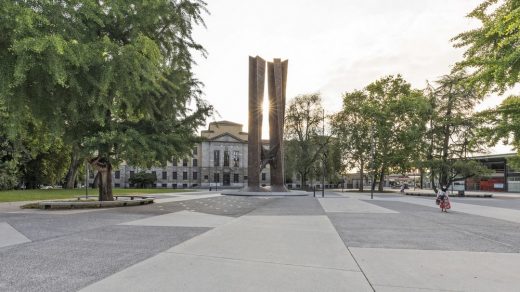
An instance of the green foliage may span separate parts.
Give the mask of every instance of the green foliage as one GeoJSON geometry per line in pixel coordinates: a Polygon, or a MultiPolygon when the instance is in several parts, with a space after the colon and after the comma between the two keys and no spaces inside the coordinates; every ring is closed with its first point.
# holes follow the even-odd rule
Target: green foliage
{"type": "MultiPolygon", "coordinates": [[[[508,96],[500,105],[495,108],[484,111],[478,114],[478,118],[480,118],[482,125],[479,130],[479,133],[483,138],[488,140],[490,145],[495,145],[501,141],[505,144],[510,144],[518,151],[520,151],[520,96],[508,96]]],[[[515,169],[520,169],[520,152],[518,152],[518,156],[508,160],[515,169]]]]}
{"type": "Polygon", "coordinates": [[[425,130],[425,118],[430,109],[427,100],[421,91],[413,89],[401,76],[397,75],[384,77],[370,84],[363,89],[345,93],[343,101],[343,109],[333,117],[333,131],[339,140],[345,156],[350,160],[345,166],[358,168],[362,171],[367,168],[375,172],[375,176],[380,178],[391,169],[403,171],[412,167],[412,163],[417,155],[425,130]],[[372,145],[374,150],[373,157],[371,153],[372,145]],[[370,143],[373,136],[374,144],[370,143]],[[373,159],[374,165],[370,165],[373,159]]]}
{"type": "Polygon", "coordinates": [[[331,125],[333,135],[337,138],[337,143],[342,151],[341,155],[345,158],[340,160],[342,164],[342,169],[358,169],[362,172],[368,166],[370,150],[370,126],[365,115],[363,114],[362,109],[363,105],[368,98],[367,94],[363,91],[356,90],[352,92],[346,92],[343,97],[343,106],[341,111],[333,115],[331,125]]]}
{"type": "Polygon", "coordinates": [[[62,139],[54,139],[54,143],[45,149],[39,149],[39,153],[23,165],[23,175],[22,180],[27,188],[37,188],[42,185],[55,185],[60,184],[67,170],[69,159],[70,147],[64,145],[62,139]]]}
{"type": "Polygon", "coordinates": [[[324,151],[329,143],[330,137],[324,137],[322,128],[324,122],[322,102],[319,94],[309,94],[305,95],[300,95],[289,101],[285,116],[285,135],[284,140],[285,158],[285,162],[287,177],[292,177],[292,174],[297,173],[300,175],[302,188],[306,181],[315,177],[315,171],[317,162],[322,159],[324,151]]]}
{"type": "Polygon", "coordinates": [[[481,21],[481,27],[460,34],[454,38],[456,47],[465,47],[466,51],[464,55],[464,60],[457,64],[457,69],[470,68],[475,71],[471,74],[470,79],[472,85],[479,86],[485,90],[492,89],[502,92],[507,88],[512,86],[519,82],[520,66],[520,47],[518,44],[520,40],[520,1],[516,0],[485,0],[467,16],[481,21]]]}
{"type": "Polygon", "coordinates": [[[486,174],[485,168],[476,161],[465,159],[470,155],[476,153],[484,153],[486,142],[476,130],[482,127],[481,119],[477,118],[474,113],[474,105],[483,98],[480,91],[467,82],[467,75],[463,72],[456,72],[438,79],[436,88],[429,87],[428,93],[432,110],[429,117],[429,126],[427,136],[427,140],[430,145],[426,148],[426,160],[423,166],[430,168],[430,176],[434,189],[436,180],[440,185],[450,185],[453,181],[486,174]]]}
{"type": "Polygon", "coordinates": [[[457,174],[451,178],[452,181],[463,180],[469,177],[479,178],[484,177],[491,175],[494,172],[481,163],[475,160],[468,160],[462,159],[454,162],[453,165],[453,174],[457,174]]]}
{"type": "Polygon", "coordinates": [[[130,184],[134,185],[140,188],[144,188],[150,186],[155,183],[156,183],[157,179],[156,175],[152,174],[154,173],[139,172],[131,176],[129,179],[130,184]]]}
{"type": "Polygon", "coordinates": [[[9,113],[7,122],[13,128],[20,124],[25,112],[42,122],[43,126],[62,138],[66,144],[81,152],[80,157],[102,156],[110,165],[124,160],[133,165],[148,167],[154,164],[163,164],[173,156],[180,156],[189,152],[198,139],[195,134],[197,128],[204,124],[205,118],[211,114],[212,108],[201,97],[200,84],[193,76],[191,67],[193,62],[192,54],[196,52],[205,53],[202,47],[191,38],[193,25],[203,24],[202,15],[205,11],[205,2],[197,0],[171,1],[167,0],[133,1],[108,0],[104,1],[50,1],[40,0],[18,1],[2,0],[0,7],[0,65],[0,97],[4,100],[9,113]]]}
{"type": "MultiPolygon", "coordinates": [[[[5,190],[12,189],[18,184],[19,180],[18,166],[15,160],[0,161],[0,190],[5,190]]],[[[0,154],[3,157],[5,157],[5,150],[2,150],[0,154]]],[[[0,147],[4,148],[5,144],[1,143],[0,147]]]]}

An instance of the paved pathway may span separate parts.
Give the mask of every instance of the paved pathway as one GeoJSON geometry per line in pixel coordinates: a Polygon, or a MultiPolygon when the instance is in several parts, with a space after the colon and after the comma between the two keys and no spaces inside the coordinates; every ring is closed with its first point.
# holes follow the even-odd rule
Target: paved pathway
{"type": "Polygon", "coordinates": [[[154,205],[84,212],[64,211],[15,213],[10,209],[0,210],[0,291],[272,291],[518,291],[520,284],[520,199],[483,199],[453,198],[453,208],[449,214],[441,213],[431,198],[406,197],[393,194],[377,194],[372,201],[366,193],[327,193],[325,198],[299,197],[287,198],[229,197],[207,192],[165,195],[154,205]]]}

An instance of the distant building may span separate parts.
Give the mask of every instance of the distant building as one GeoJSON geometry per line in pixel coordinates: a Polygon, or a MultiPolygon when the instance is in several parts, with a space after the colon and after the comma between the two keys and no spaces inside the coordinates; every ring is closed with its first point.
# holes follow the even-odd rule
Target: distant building
{"type": "MultiPolygon", "coordinates": [[[[211,122],[207,130],[202,131],[201,136],[206,139],[200,144],[201,152],[201,162],[200,171],[202,175],[202,179],[200,183],[202,187],[208,187],[212,185],[241,188],[247,184],[248,166],[248,134],[242,130],[243,126],[240,124],[227,121],[211,122]]],[[[269,166],[262,170],[260,184],[266,186],[270,184],[270,175],[269,166]]],[[[263,141],[264,146],[268,147],[268,141],[263,141]]]]}
{"type": "MultiPolygon", "coordinates": [[[[202,130],[201,135],[205,140],[193,148],[191,155],[174,159],[167,162],[165,167],[153,167],[149,169],[145,169],[132,166],[123,163],[113,173],[113,186],[126,188],[132,187],[129,180],[133,174],[142,171],[153,173],[157,176],[156,188],[205,188],[214,187],[241,188],[247,184],[247,163],[248,137],[247,132],[243,132],[243,125],[227,121],[210,122],[208,130],[202,130]]],[[[270,185],[270,176],[269,165],[262,171],[260,181],[262,186],[270,185]]],[[[92,185],[94,178],[93,172],[89,178],[92,185]]],[[[265,147],[268,147],[268,141],[263,141],[265,147]]]]}
{"type": "Polygon", "coordinates": [[[472,178],[466,180],[460,183],[460,187],[466,190],[496,191],[511,192],[520,192],[520,172],[510,167],[507,162],[507,158],[516,156],[516,153],[510,153],[506,154],[502,154],[478,156],[471,158],[478,160],[489,168],[493,170],[493,173],[488,177],[476,179],[472,178]]]}

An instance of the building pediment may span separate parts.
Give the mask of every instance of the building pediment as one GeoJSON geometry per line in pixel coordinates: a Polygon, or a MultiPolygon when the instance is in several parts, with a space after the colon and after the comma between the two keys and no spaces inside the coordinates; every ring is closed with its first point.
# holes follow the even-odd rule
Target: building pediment
{"type": "Polygon", "coordinates": [[[207,140],[207,141],[216,142],[231,142],[244,143],[248,141],[239,138],[231,134],[227,133],[224,133],[219,135],[207,140]]]}

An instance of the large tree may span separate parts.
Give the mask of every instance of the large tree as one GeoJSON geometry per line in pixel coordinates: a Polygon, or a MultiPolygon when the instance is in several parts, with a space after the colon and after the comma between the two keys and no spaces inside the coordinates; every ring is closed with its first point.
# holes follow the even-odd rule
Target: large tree
{"type": "MultiPolygon", "coordinates": [[[[498,106],[492,109],[485,110],[477,115],[483,120],[483,126],[479,128],[479,131],[482,136],[489,140],[489,145],[495,145],[502,141],[503,143],[512,145],[518,151],[520,148],[520,97],[516,96],[511,96],[506,99],[498,106]]],[[[520,169],[520,152],[519,155],[509,158],[508,160],[513,168],[520,169]]]]}
{"type": "Polygon", "coordinates": [[[468,17],[476,19],[481,22],[481,26],[475,29],[460,34],[454,38],[456,47],[462,47],[466,49],[463,60],[457,64],[456,69],[465,69],[470,68],[472,72],[468,78],[472,85],[487,90],[491,89],[502,92],[509,87],[511,87],[518,83],[520,71],[520,48],[519,44],[520,34],[520,1],[516,0],[486,0],[471,12],[468,17]]]}
{"type": "Polygon", "coordinates": [[[334,124],[335,132],[342,142],[343,148],[356,162],[362,172],[366,167],[371,171],[374,178],[372,187],[375,188],[375,181],[379,182],[378,190],[383,191],[384,176],[391,171],[404,171],[410,168],[422,139],[425,131],[425,117],[428,110],[428,103],[422,91],[414,89],[401,77],[401,75],[384,77],[369,84],[362,90],[344,94],[343,110],[336,115],[334,124]]]}
{"type": "Polygon", "coordinates": [[[205,10],[205,2],[182,0],[121,1],[115,0],[93,1],[53,1],[35,0],[19,1],[3,0],[0,6],[0,61],[3,65],[0,72],[1,79],[0,94],[5,97],[10,120],[16,120],[18,111],[27,110],[71,145],[98,170],[100,179],[99,200],[112,200],[111,174],[113,166],[125,159],[130,164],[148,166],[165,162],[173,156],[179,156],[189,151],[196,140],[195,132],[212,110],[200,97],[199,83],[192,75],[192,52],[204,52],[202,47],[192,39],[192,25],[202,23],[201,15],[205,10]]]}
{"type": "MultiPolygon", "coordinates": [[[[346,92],[343,97],[343,106],[341,110],[332,116],[331,128],[333,135],[337,138],[337,142],[343,158],[341,160],[345,169],[358,169],[360,174],[361,181],[363,181],[365,176],[365,171],[370,161],[370,127],[366,117],[362,112],[361,108],[368,98],[366,92],[358,90],[351,92],[346,92]]],[[[363,192],[363,182],[359,186],[359,190],[363,192]]]]}
{"type": "Polygon", "coordinates": [[[438,185],[450,186],[454,181],[463,180],[470,177],[486,175],[490,172],[486,167],[476,161],[468,158],[472,154],[485,152],[485,142],[476,130],[481,127],[480,120],[475,117],[474,107],[482,98],[481,92],[467,82],[467,76],[462,72],[443,76],[436,82],[437,86],[428,91],[429,99],[432,109],[430,113],[427,137],[428,141],[426,166],[430,169],[430,177],[433,188],[436,192],[438,185]]]}
{"type": "MultiPolygon", "coordinates": [[[[456,69],[462,70],[469,69],[473,72],[469,77],[471,84],[480,88],[485,91],[493,91],[503,94],[507,89],[512,88],[520,82],[520,1],[514,0],[486,0],[467,16],[481,21],[481,26],[477,28],[460,34],[454,38],[455,46],[465,48],[464,60],[457,64],[456,69]]],[[[487,137],[491,137],[493,143],[503,140],[512,144],[518,152],[518,156],[512,160],[520,162],[520,137],[517,132],[519,124],[517,114],[520,97],[516,94],[509,97],[498,107],[483,113],[481,117],[487,118],[483,132],[487,137]]]]}
{"type": "Polygon", "coordinates": [[[293,171],[299,174],[301,182],[301,186],[304,187],[307,180],[314,177],[314,171],[316,166],[316,162],[323,158],[324,152],[330,140],[330,137],[325,136],[323,132],[324,115],[320,94],[306,94],[300,95],[289,101],[285,116],[285,133],[284,142],[286,165],[288,171],[293,171]]]}

